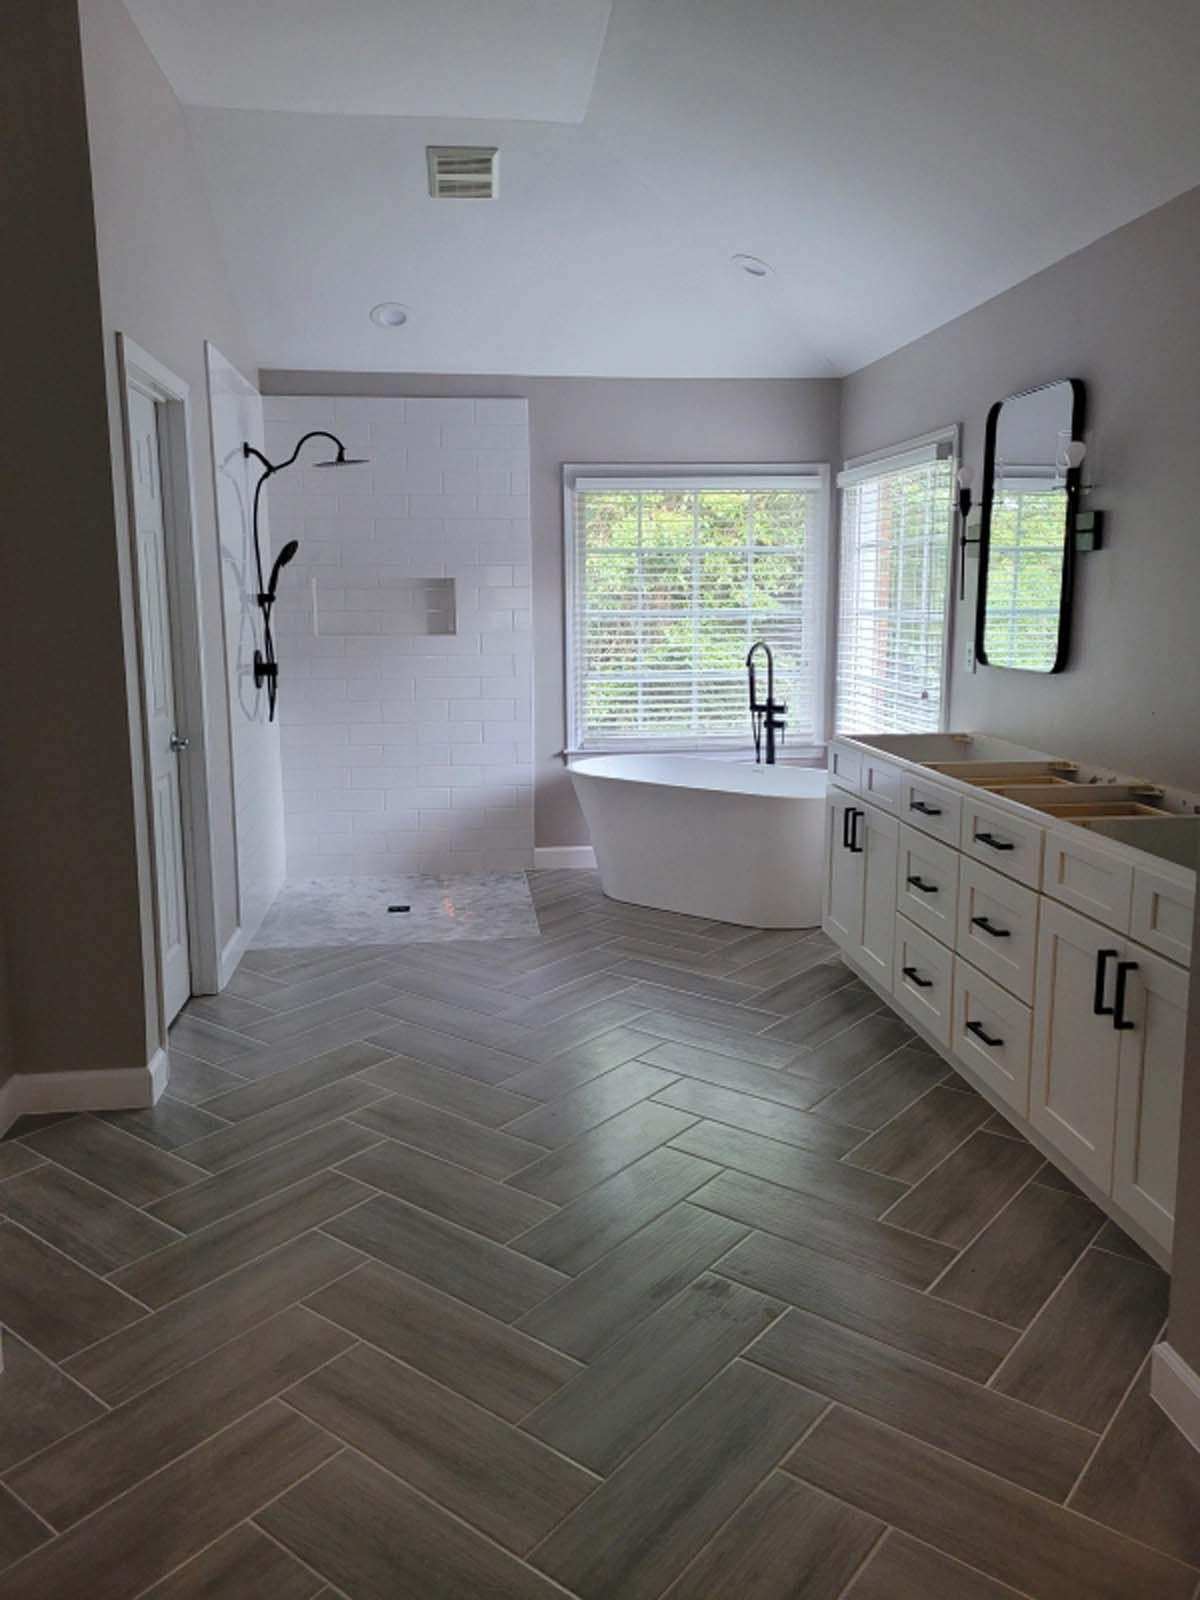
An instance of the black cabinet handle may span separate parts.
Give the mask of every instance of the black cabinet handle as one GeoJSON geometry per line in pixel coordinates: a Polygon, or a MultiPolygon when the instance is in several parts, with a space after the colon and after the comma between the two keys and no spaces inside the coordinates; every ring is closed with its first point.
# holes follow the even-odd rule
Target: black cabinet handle
{"type": "Polygon", "coordinates": [[[843,848],[850,849],[849,831],[852,812],[852,807],[846,806],[843,810],[843,818],[842,841],[843,848]]]}
{"type": "Polygon", "coordinates": [[[1115,1007],[1104,1005],[1104,997],[1108,960],[1117,958],[1119,952],[1114,949],[1101,949],[1097,953],[1094,989],[1093,1014],[1099,1016],[1113,1016],[1115,1007]]]}
{"type": "Polygon", "coordinates": [[[1125,1017],[1124,1010],[1126,999],[1126,987],[1129,973],[1138,970],[1138,963],[1129,961],[1121,961],[1117,964],[1113,1014],[1113,1027],[1119,1031],[1133,1030],[1137,1024],[1125,1017]]]}
{"type": "Polygon", "coordinates": [[[847,814],[850,818],[848,847],[851,853],[864,853],[864,847],[858,843],[858,822],[865,814],[857,808],[848,808],[847,814]]]}
{"type": "Polygon", "coordinates": [[[925,802],[920,800],[912,800],[910,803],[910,810],[926,816],[939,816],[943,814],[942,808],[932,806],[925,802]]]}
{"type": "Polygon", "coordinates": [[[918,875],[911,875],[906,878],[906,883],[924,894],[937,894],[939,891],[936,885],[928,884],[918,875]]]}
{"type": "Polygon", "coordinates": [[[995,938],[1005,938],[1011,936],[1011,930],[999,928],[992,924],[986,915],[972,917],[970,921],[972,926],[977,926],[986,933],[995,938]]]}
{"type": "Polygon", "coordinates": [[[911,982],[920,988],[929,988],[934,986],[933,980],[929,980],[921,977],[917,968],[910,966],[904,966],[902,970],[903,975],[911,980],[911,982]]]}
{"type": "Polygon", "coordinates": [[[983,843],[998,851],[1012,851],[1015,847],[1014,843],[998,839],[990,832],[984,831],[974,833],[974,841],[983,843]]]}
{"type": "Polygon", "coordinates": [[[967,1021],[965,1025],[966,1031],[976,1036],[987,1046],[991,1048],[997,1048],[1002,1046],[1005,1041],[1001,1038],[989,1035],[981,1023],[974,1021],[967,1021]]]}

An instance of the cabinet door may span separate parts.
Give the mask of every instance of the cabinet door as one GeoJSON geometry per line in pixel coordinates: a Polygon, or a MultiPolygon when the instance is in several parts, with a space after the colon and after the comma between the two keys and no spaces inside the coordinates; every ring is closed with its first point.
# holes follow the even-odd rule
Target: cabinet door
{"type": "Polygon", "coordinates": [[[899,824],[896,818],[867,805],[857,827],[857,837],[865,853],[859,859],[863,865],[863,925],[858,957],[865,970],[879,983],[891,991],[897,896],[897,875],[899,844],[899,824]]]}
{"type": "Polygon", "coordinates": [[[1127,947],[1125,989],[1119,1020],[1132,1025],[1120,1030],[1116,1158],[1113,1198],[1159,1242],[1170,1248],[1179,1141],[1188,989],[1188,972],[1132,943],[1127,947]]]}
{"type": "Polygon", "coordinates": [[[1121,1034],[1114,1029],[1112,1011],[1117,964],[1125,955],[1125,943],[1104,927],[1044,897],[1041,906],[1034,1022],[1034,1053],[1029,1116],[1034,1127],[1106,1193],[1111,1193],[1116,1119],[1117,1079],[1121,1034]]]}
{"type": "Polygon", "coordinates": [[[827,934],[851,954],[856,955],[862,945],[863,925],[863,896],[865,847],[851,848],[850,827],[854,826],[862,833],[863,808],[852,797],[830,788],[826,801],[826,871],[824,928],[827,934]]]}

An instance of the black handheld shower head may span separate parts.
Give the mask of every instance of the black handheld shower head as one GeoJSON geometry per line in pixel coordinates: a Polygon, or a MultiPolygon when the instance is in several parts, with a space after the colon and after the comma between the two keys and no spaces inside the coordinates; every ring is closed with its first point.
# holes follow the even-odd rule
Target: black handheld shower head
{"type": "Polygon", "coordinates": [[[297,540],[289,540],[281,549],[272,567],[266,592],[270,600],[274,601],[279,573],[283,567],[290,563],[297,553],[299,546],[297,540]]]}

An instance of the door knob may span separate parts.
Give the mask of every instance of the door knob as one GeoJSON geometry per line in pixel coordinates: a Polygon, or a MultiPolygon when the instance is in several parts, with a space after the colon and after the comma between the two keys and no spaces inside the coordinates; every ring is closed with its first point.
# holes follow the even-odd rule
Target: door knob
{"type": "Polygon", "coordinates": [[[169,746],[172,752],[179,753],[187,750],[190,745],[190,740],[187,736],[182,736],[176,733],[172,733],[169,742],[169,746]]]}

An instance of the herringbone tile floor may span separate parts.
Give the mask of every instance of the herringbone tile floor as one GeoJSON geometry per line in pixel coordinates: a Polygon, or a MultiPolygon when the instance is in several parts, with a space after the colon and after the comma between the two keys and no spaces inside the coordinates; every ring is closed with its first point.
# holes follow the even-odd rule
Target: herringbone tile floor
{"type": "Polygon", "coordinates": [[[192,1002],[174,1031],[170,1093],[151,1111],[26,1122],[0,1148],[0,1309],[8,1330],[0,1389],[0,1592],[9,1600],[312,1600],[563,1600],[1013,1600],[1191,1600],[1200,1581],[1200,1476],[1196,1458],[1148,1399],[1145,1362],[1166,1317],[1166,1277],[850,974],[821,933],[759,933],[607,902],[591,873],[534,874],[541,936],[517,941],[249,954],[226,996],[192,1002]]]}

